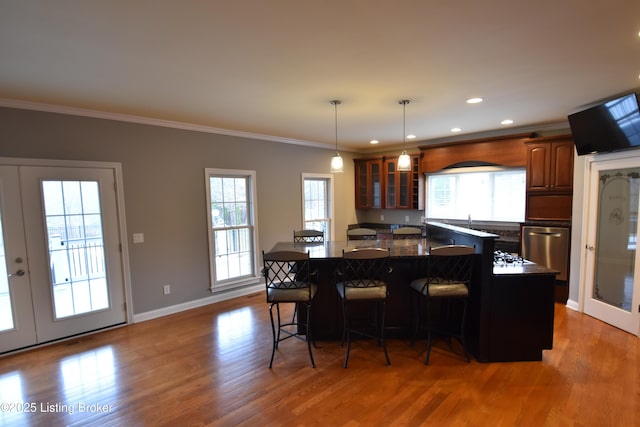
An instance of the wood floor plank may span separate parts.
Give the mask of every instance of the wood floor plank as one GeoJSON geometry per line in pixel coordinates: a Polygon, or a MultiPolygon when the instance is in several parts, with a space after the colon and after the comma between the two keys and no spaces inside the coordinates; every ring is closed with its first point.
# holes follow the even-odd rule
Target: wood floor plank
{"type": "Polygon", "coordinates": [[[306,425],[377,426],[457,425],[462,426],[640,426],[640,339],[580,313],[557,304],[553,351],[545,351],[542,362],[468,363],[439,344],[433,347],[430,366],[423,365],[425,344],[423,340],[412,346],[404,340],[387,341],[392,366],[386,366],[381,348],[374,341],[355,341],[347,370],[342,367],[344,351],[336,342],[318,342],[314,352],[317,368],[311,369],[305,344],[297,340],[284,341],[276,353],[273,369],[267,369],[272,344],[268,310],[263,294],[256,294],[121,328],[0,358],[0,425],[235,426],[302,426],[306,425]],[[36,405],[35,412],[9,411],[7,405],[20,402],[36,405]]]}

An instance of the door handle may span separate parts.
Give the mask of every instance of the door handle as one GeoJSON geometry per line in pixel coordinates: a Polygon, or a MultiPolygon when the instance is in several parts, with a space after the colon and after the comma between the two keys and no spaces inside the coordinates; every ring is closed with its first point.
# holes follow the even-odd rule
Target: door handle
{"type": "Polygon", "coordinates": [[[18,277],[24,276],[25,272],[24,270],[20,269],[21,270],[17,270],[15,274],[9,274],[8,277],[10,278],[14,276],[20,276],[18,277]]]}

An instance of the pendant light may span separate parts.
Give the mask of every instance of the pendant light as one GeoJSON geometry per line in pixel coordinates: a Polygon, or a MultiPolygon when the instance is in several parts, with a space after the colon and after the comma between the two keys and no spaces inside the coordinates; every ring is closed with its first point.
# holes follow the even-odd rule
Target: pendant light
{"type": "Polygon", "coordinates": [[[335,155],[331,160],[331,164],[330,173],[340,173],[344,172],[344,167],[343,160],[338,150],[338,135],[337,112],[337,106],[342,102],[339,100],[333,100],[329,102],[334,105],[335,115],[335,143],[336,151],[335,155]]]}
{"type": "Polygon", "coordinates": [[[400,100],[399,104],[403,105],[403,145],[401,154],[398,159],[397,166],[397,171],[411,171],[411,157],[407,153],[405,147],[406,133],[405,129],[406,123],[406,105],[412,101],[408,100],[400,100]]]}

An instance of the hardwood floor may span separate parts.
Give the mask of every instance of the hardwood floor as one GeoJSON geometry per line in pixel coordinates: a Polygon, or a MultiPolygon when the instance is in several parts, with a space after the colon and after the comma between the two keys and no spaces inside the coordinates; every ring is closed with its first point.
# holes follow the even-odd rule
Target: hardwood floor
{"type": "Polygon", "coordinates": [[[311,369],[304,342],[287,340],[276,354],[273,369],[268,369],[271,339],[267,305],[262,294],[240,298],[42,348],[0,358],[0,425],[121,425],[125,426],[274,425],[371,426],[375,425],[536,426],[640,426],[640,339],[558,304],[556,308],[554,350],[546,351],[542,362],[490,363],[467,362],[438,345],[433,348],[429,367],[423,364],[425,341],[420,341],[413,347],[400,340],[388,340],[391,367],[386,367],[382,350],[374,342],[358,341],[353,345],[348,369],[342,369],[344,352],[336,342],[319,342],[314,352],[317,368],[311,369]],[[20,411],[10,404],[24,401],[20,411]]]}

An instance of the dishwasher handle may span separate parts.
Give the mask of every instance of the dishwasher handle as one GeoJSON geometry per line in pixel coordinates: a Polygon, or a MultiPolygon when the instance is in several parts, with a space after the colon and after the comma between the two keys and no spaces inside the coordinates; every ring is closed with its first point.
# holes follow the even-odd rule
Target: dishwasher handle
{"type": "Polygon", "coordinates": [[[531,231],[527,234],[534,236],[547,236],[558,237],[562,237],[562,234],[558,232],[543,232],[531,231]]]}

